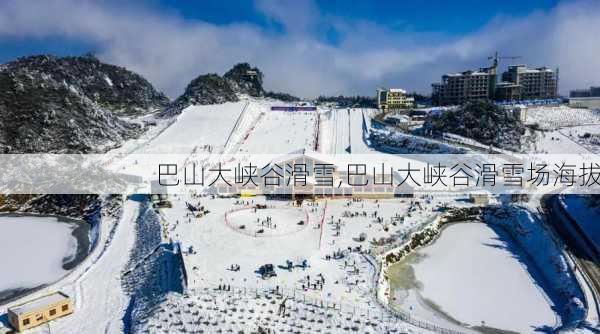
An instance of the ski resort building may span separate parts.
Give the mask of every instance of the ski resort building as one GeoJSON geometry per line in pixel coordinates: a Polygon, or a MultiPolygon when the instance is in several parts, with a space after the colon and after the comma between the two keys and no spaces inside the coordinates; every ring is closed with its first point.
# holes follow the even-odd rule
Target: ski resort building
{"type": "Polygon", "coordinates": [[[311,111],[316,112],[318,107],[314,106],[272,106],[270,111],[281,111],[290,112],[307,111],[311,111]]]}
{"type": "Polygon", "coordinates": [[[489,202],[490,194],[486,192],[474,192],[476,193],[471,193],[469,196],[470,201],[474,204],[477,205],[485,206],[489,204],[489,202]]]}
{"type": "Polygon", "coordinates": [[[408,109],[414,106],[415,102],[413,97],[407,96],[407,92],[405,90],[398,88],[392,88],[388,89],[377,89],[377,98],[378,108],[384,112],[397,110],[408,109]]]}
{"type": "Polygon", "coordinates": [[[41,325],[50,321],[72,313],[73,311],[73,305],[69,296],[61,292],[56,292],[12,307],[8,309],[8,318],[11,325],[19,332],[41,325]]]}

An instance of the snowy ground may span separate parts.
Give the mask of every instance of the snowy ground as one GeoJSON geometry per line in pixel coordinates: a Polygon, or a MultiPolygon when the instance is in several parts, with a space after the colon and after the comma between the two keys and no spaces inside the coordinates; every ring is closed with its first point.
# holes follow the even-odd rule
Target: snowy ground
{"type": "Polygon", "coordinates": [[[557,107],[535,107],[527,109],[527,119],[526,124],[538,124],[541,130],[555,130],[559,128],[595,124],[600,124],[600,110],[596,110],[573,108],[566,106],[561,106],[557,107]]]}
{"type": "Polygon", "coordinates": [[[280,236],[299,232],[308,227],[309,219],[308,213],[301,208],[291,207],[276,207],[258,210],[255,208],[244,208],[227,213],[226,223],[234,231],[256,237],[267,237],[280,236]]]}
{"type": "Polygon", "coordinates": [[[526,124],[532,125],[537,124],[542,131],[535,131],[537,138],[532,150],[536,153],[561,154],[567,153],[571,154],[596,153],[600,152],[600,139],[594,135],[600,135],[600,110],[595,110],[571,108],[566,106],[558,107],[544,107],[530,108],[528,111],[526,124]],[[586,133],[590,135],[584,137],[586,133]]]}
{"type": "Polygon", "coordinates": [[[286,154],[296,150],[302,149],[315,150],[317,129],[316,126],[317,116],[316,112],[290,112],[272,111],[266,108],[261,115],[260,122],[251,129],[248,136],[244,139],[239,148],[238,153],[255,153],[286,154]]]}
{"type": "Polygon", "coordinates": [[[295,295],[285,291],[275,292],[233,287],[228,291],[223,291],[216,288],[207,288],[190,291],[188,295],[180,296],[171,293],[155,310],[150,321],[144,324],[143,333],[168,333],[177,332],[198,333],[229,332],[234,333],[245,332],[258,333],[260,329],[277,333],[424,333],[424,330],[417,330],[377,308],[362,309],[353,305],[328,304],[302,295],[295,295]],[[281,310],[281,305],[285,305],[285,309],[281,310]]]}
{"type": "Polygon", "coordinates": [[[364,259],[361,253],[376,253],[401,241],[403,235],[429,221],[438,213],[433,210],[442,203],[423,199],[417,205],[407,200],[367,200],[363,201],[335,200],[305,203],[301,210],[284,201],[266,201],[261,196],[250,199],[231,199],[189,198],[181,196],[174,203],[173,208],[160,210],[168,224],[169,237],[181,241],[184,249],[191,250],[184,257],[190,280],[190,288],[212,287],[216,284],[226,284],[238,287],[255,288],[282,288],[332,303],[348,303],[365,308],[374,307],[373,265],[364,259]],[[277,227],[259,226],[267,231],[260,235],[245,232],[258,220],[263,223],[268,215],[277,227]],[[203,206],[211,212],[202,218],[194,218],[185,206],[186,201],[203,206]],[[264,280],[255,272],[262,264],[274,264],[277,277],[264,280]],[[304,227],[296,225],[305,212],[308,216],[308,225],[304,227]],[[257,204],[266,204],[268,209],[249,210],[245,208],[257,204]],[[339,251],[344,254],[340,259],[327,258],[339,251]],[[292,261],[292,269],[287,268],[287,260],[292,261]],[[247,225],[243,231],[237,228],[241,224],[247,225]],[[308,267],[303,268],[302,263],[306,259],[308,267]],[[231,268],[239,265],[239,272],[231,268]],[[316,280],[325,282],[315,286],[316,280]],[[364,233],[365,241],[358,239],[364,233]],[[225,218],[226,213],[230,219],[228,224],[225,218]],[[325,222],[321,230],[321,221],[325,222]]]}
{"type": "Polygon", "coordinates": [[[68,271],[63,268],[63,264],[73,259],[77,252],[77,239],[72,235],[73,229],[77,226],[73,223],[59,222],[57,218],[51,217],[44,217],[26,216],[20,217],[0,216],[0,252],[5,255],[0,258],[0,266],[3,272],[0,282],[0,295],[7,290],[18,289],[30,289],[46,284],[52,283],[65,275],[68,271]]]}
{"type": "MultiPolygon", "coordinates": [[[[215,198],[182,194],[168,196],[174,207],[159,209],[160,228],[144,228],[144,206],[137,200],[126,200],[120,220],[107,218],[102,227],[99,245],[85,262],[64,279],[43,291],[60,289],[73,296],[77,309],[75,314],[51,323],[52,332],[77,333],[121,332],[125,330],[124,318],[139,322],[130,328],[143,332],[200,332],[258,330],[258,326],[275,330],[305,333],[372,332],[430,332],[401,321],[377,302],[377,255],[403,244],[411,233],[428,225],[439,215],[440,206],[468,206],[463,197],[418,197],[414,199],[358,200],[345,199],[306,201],[299,208],[290,201],[268,201],[263,197],[239,198],[215,198]],[[189,286],[186,294],[172,293],[154,296],[159,302],[150,301],[141,311],[147,314],[130,313],[128,306],[134,304],[126,288],[136,289],[136,278],[123,278],[125,274],[145,265],[148,253],[159,240],[164,243],[172,240],[181,242],[189,286]],[[273,264],[277,276],[263,279],[257,271],[263,264],[273,264]],[[186,202],[203,207],[210,212],[197,216],[186,207],[186,202]],[[288,316],[276,316],[277,307],[288,297],[288,316]],[[257,204],[266,205],[267,209],[252,209],[257,204]]],[[[337,109],[295,113],[271,111],[269,107],[277,102],[249,99],[241,102],[210,106],[194,106],[186,108],[167,129],[161,124],[143,138],[129,142],[114,152],[125,153],[180,153],[184,162],[198,154],[209,154],[208,165],[230,153],[268,153],[286,154],[304,148],[325,153],[361,153],[381,154],[363,140],[371,109],[337,109]]],[[[487,247],[478,251],[477,257],[486,257],[494,266],[483,274],[511,275],[506,279],[515,279],[523,296],[503,295],[501,287],[495,285],[479,292],[465,291],[463,282],[454,281],[471,300],[465,298],[447,299],[434,293],[443,288],[431,273],[433,269],[427,260],[440,261],[437,253],[416,266],[416,274],[425,277],[423,295],[439,304],[462,321],[476,324],[489,299],[480,296],[502,298],[502,310],[510,313],[507,299],[526,298],[531,309],[520,313],[516,325],[508,326],[500,315],[490,319],[490,326],[529,331],[525,324],[525,317],[532,325],[554,324],[547,313],[547,306],[525,271],[503,248],[487,247]]],[[[470,255],[484,241],[497,246],[506,245],[481,231],[468,238],[450,236],[453,241],[462,238],[457,257],[470,255]]],[[[105,164],[115,169],[148,174],[148,167],[134,162],[133,156],[120,164],[108,160],[105,164]]],[[[142,288],[164,283],[160,256],[148,271],[157,276],[157,281],[140,276],[140,281],[149,281],[142,288]]],[[[474,262],[458,263],[448,260],[438,265],[461,266],[463,272],[475,271],[474,262]]],[[[443,324],[449,323],[426,318],[430,323],[443,324]]],[[[448,282],[458,278],[449,275],[448,282]]]]}
{"type": "Polygon", "coordinates": [[[185,109],[178,117],[177,121],[135,153],[188,153],[195,149],[210,146],[217,150],[222,149],[230,133],[233,129],[235,122],[244,108],[246,102],[237,102],[218,105],[198,106],[192,106],[185,109]]]}
{"type": "Polygon", "coordinates": [[[536,270],[526,258],[522,250],[502,230],[495,230],[484,224],[476,223],[462,223],[448,226],[434,243],[414,253],[411,257],[411,261],[405,261],[397,266],[410,266],[410,269],[396,270],[414,275],[414,282],[406,282],[410,276],[402,278],[404,285],[411,287],[407,290],[399,289],[394,291],[395,303],[400,307],[419,317],[437,322],[455,321],[475,326],[484,326],[519,332],[532,332],[536,328],[543,326],[555,327],[557,320],[548,299],[532,277],[531,270],[536,270]]]}
{"type": "Polygon", "coordinates": [[[575,129],[573,127],[568,129],[545,131],[536,131],[537,137],[532,153],[559,154],[582,154],[591,153],[590,151],[576,141],[574,137],[569,134],[575,129]]]}
{"type": "MultiPolygon", "coordinates": [[[[29,330],[29,333],[111,333],[122,332],[122,318],[128,299],[123,291],[121,286],[120,275],[128,260],[128,254],[135,240],[134,223],[138,213],[138,203],[134,201],[126,201],[122,210],[122,216],[116,212],[114,217],[110,212],[104,212],[97,246],[88,257],[71,272],[58,282],[21,299],[22,302],[59,290],[68,294],[74,300],[75,311],[72,315],[52,321],[49,326],[44,326],[29,330]]],[[[6,307],[20,302],[16,301],[12,304],[0,306],[0,315],[6,311],[6,307]]],[[[10,329],[0,324],[0,333],[5,333],[10,329]]]]}
{"type": "Polygon", "coordinates": [[[577,195],[569,195],[561,197],[561,199],[569,213],[594,244],[597,249],[600,249],[600,210],[596,207],[591,207],[589,201],[589,197],[577,195]]]}
{"type": "Polygon", "coordinates": [[[560,130],[562,134],[578,144],[585,149],[588,153],[600,153],[600,124],[598,125],[587,125],[567,128],[560,130]]]}
{"type": "Polygon", "coordinates": [[[375,111],[372,109],[360,109],[352,108],[350,109],[345,108],[341,109],[332,109],[322,113],[319,140],[319,151],[323,153],[336,154],[347,154],[345,153],[360,154],[372,153],[375,151],[367,145],[363,139],[364,135],[363,130],[367,130],[370,126],[370,115],[375,111]],[[363,122],[365,123],[367,129],[363,129],[363,122]]]}

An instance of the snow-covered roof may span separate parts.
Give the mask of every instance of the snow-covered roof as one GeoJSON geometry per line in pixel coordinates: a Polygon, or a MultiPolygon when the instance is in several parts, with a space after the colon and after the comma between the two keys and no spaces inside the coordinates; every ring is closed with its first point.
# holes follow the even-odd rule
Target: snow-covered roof
{"type": "Polygon", "coordinates": [[[57,292],[32,300],[16,306],[9,308],[10,311],[18,315],[21,315],[37,311],[46,307],[69,299],[69,296],[61,292],[57,292]]]}
{"type": "Polygon", "coordinates": [[[514,87],[521,86],[512,82],[510,82],[502,81],[497,84],[498,87],[514,87]]]}
{"type": "Polygon", "coordinates": [[[489,73],[480,71],[464,71],[466,72],[456,73],[447,73],[443,76],[451,77],[470,76],[474,76],[489,75],[489,73]]]}
{"type": "Polygon", "coordinates": [[[406,122],[406,123],[410,122],[410,118],[408,116],[399,114],[397,114],[393,115],[387,116],[388,119],[393,119],[403,123],[406,122]]]}

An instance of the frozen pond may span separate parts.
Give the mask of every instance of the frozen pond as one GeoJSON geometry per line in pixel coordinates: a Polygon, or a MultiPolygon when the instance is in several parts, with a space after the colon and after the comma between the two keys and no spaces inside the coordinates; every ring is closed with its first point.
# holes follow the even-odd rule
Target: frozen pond
{"type": "Polygon", "coordinates": [[[0,266],[2,274],[0,278],[0,303],[14,298],[34,288],[57,281],[82,260],[86,257],[89,251],[89,224],[66,219],[54,217],[2,215],[0,221],[0,266]]]}
{"type": "Polygon", "coordinates": [[[415,252],[391,268],[392,283],[394,291],[393,298],[395,305],[423,319],[447,325],[484,326],[514,332],[532,332],[537,328],[556,325],[557,319],[548,298],[539,285],[538,279],[541,275],[517,244],[502,230],[480,223],[461,223],[447,226],[434,243],[415,252]]]}

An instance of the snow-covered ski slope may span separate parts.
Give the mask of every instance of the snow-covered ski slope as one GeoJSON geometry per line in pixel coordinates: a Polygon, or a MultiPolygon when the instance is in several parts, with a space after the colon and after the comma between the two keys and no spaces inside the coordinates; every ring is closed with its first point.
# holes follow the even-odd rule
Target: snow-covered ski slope
{"type": "Polygon", "coordinates": [[[246,136],[243,137],[238,149],[237,153],[252,153],[286,154],[301,149],[314,150],[316,145],[317,129],[317,112],[311,111],[292,112],[274,111],[267,107],[264,107],[257,124],[249,128],[246,136]]]}
{"type": "MultiPolygon", "coordinates": [[[[154,166],[144,163],[143,159],[150,159],[155,166],[157,154],[167,154],[178,155],[179,161],[168,161],[168,163],[176,163],[180,166],[196,155],[201,155],[205,164],[214,164],[222,154],[271,154],[282,155],[304,149],[309,151],[316,150],[323,153],[336,154],[354,154],[377,153],[365,143],[369,114],[373,111],[366,109],[338,109],[311,111],[289,112],[271,110],[271,106],[281,104],[277,102],[253,99],[249,99],[238,102],[215,105],[189,106],[174,120],[171,125],[143,144],[136,141],[137,149],[129,151],[132,155],[115,163],[107,163],[111,169],[149,178],[156,172],[154,166]]],[[[118,148],[114,153],[121,153],[118,148]]]]}
{"type": "Polygon", "coordinates": [[[168,128],[135,153],[144,153],[151,154],[156,153],[183,154],[190,153],[195,149],[212,147],[213,150],[222,151],[241,114],[245,109],[248,102],[237,102],[218,105],[196,106],[191,106],[187,108],[178,116],[176,121],[168,128]]]}
{"type": "Polygon", "coordinates": [[[291,112],[273,111],[269,108],[276,102],[250,99],[234,103],[227,103],[219,105],[193,106],[186,108],[178,118],[176,122],[137,153],[189,153],[209,150],[213,153],[253,153],[257,154],[266,153],[286,153],[303,148],[311,149],[315,147],[317,112],[291,112]]]}
{"type": "Polygon", "coordinates": [[[375,152],[365,142],[365,132],[370,128],[370,116],[373,110],[369,109],[342,108],[340,109],[330,109],[322,114],[320,130],[320,142],[319,144],[320,152],[334,154],[344,154],[348,153],[355,154],[363,154],[375,152]]]}
{"type": "Polygon", "coordinates": [[[197,162],[209,166],[221,160],[221,154],[286,154],[302,149],[313,150],[317,147],[318,125],[318,112],[294,112],[272,111],[270,106],[282,103],[253,99],[247,99],[239,102],[216,105],[190,106],[177,116],[170,126],[143,145],[139,145],[132,155],[115,163],[109,164],[111,169],[152,179],[151,173],[155,174],[157,154],[173,154],[168,163],[174,163],[181,167],[186,162],[201,156],[203,160],[197,162]]]}

